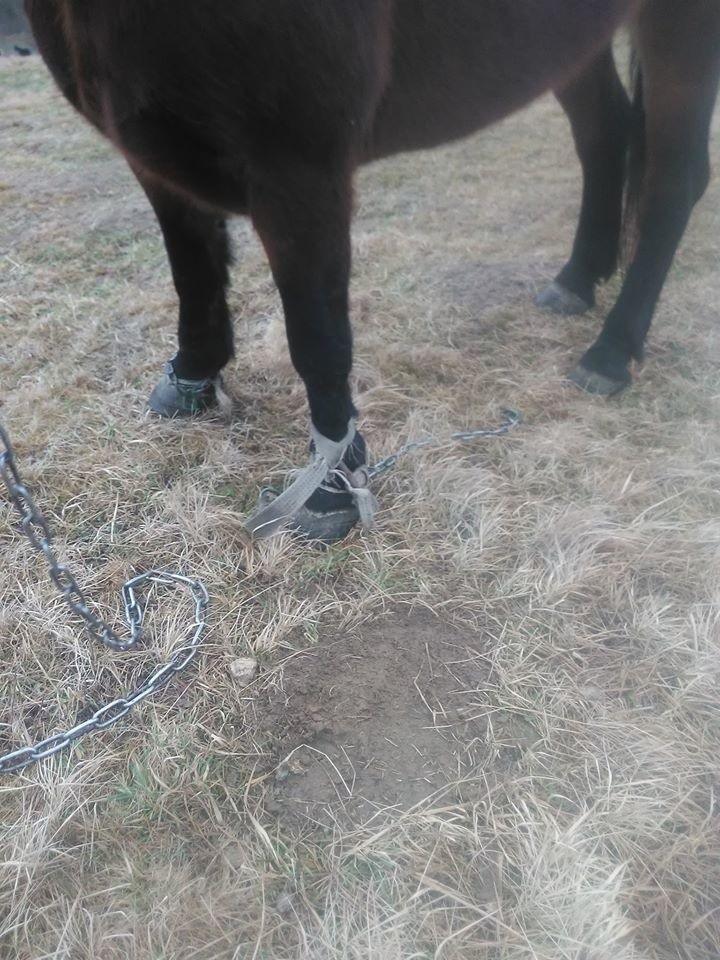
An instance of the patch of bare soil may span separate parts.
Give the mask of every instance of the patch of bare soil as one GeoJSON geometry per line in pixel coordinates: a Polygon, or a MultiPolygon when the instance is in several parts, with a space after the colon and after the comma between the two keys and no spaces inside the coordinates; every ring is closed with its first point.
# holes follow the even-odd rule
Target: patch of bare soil
{"type": "Polygon", "coordinates": [[[283,660],[256,706],[260,729],[275,770],[272,807],[279,814],[299,814],[322,820],[339,817],[344,812],[355,817],[382,808],[406,809],[470,775],[484,750],[481,696],[490,670],[482,655],[483,635],[454,629],[424,611],[407,611],[343,636],[335,635],[283,660]]]}

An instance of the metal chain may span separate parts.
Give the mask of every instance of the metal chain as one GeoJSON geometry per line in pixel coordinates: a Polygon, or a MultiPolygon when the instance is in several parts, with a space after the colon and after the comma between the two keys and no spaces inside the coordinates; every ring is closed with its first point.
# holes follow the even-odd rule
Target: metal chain
{"type": "MultiPolygon", "coordinates": [[[[27,746],[0,757],[0,774],[14,772],[66,749],[75,741],[93,731],[107,729],[123,719],[134,706],[153,694],[193,661],[206,629],[209,594],[201,581],[170,572],[154,570],[135,576],[122,585],[121,592],[129,636],[124,640],[105,622],[92,612],[72,572],[59,562],[51,544],[52,538],[48,525],[19,474],[10,438],[0,423],[0,476],[21,519],[21,528],[34,548],[46,558],[52,580],[69,607],[81,620],[90,637],[115,651],[127,651],[137,646],[142,634],[143,610],[138,601],[136,591],[141,586],[152,583],[163,585],[178,584],[188,588],[194,600],[194,618],[190,640],[177,650],[169,661],[157,668],[144,682],[129,693],[102,706],[88,719],[63,732],[57,733],[31,746],[27,746]]],[[[504,435],[522,422],[520,413],[508,408],[503,410],[505,420],[497,428],[482,428],[454,433],[445,438],[428,437],[408,443],[367,469],[368,481],[384,475],[395,467],[399,459],[421,449],[450,442],[470,442],[477,439],[504,435]]]]}
{"type": "Polygon", "coordinates": [[[400,459],[409,454],[425,448],[441,446],[449,442],[469,442],[478,439],[505,435],[511,430],[522,422],[521,414],[510,408],[503,408],[504,421],[497,428],[483,428],[453,433],[444,438],[429,437],[407,443],[397,450],[368,468],[367,472],[368,478],[372,480],[392,470],[400,459]]]}
{"type": "Polygon", "coordinates": [[[0,423],[0,474],[10,497],[21,518],[21,528],[34,548],[46,558],[52,580],[69,607],[81,620],[90,637],[115,651],[127,651],[137,646],[142,634],[143,610],[139,603],[136,591],[145,584],[182,585],[188,589],[194,601],[194,619],[189,639],[173,655],[170,660],[156,668],[146,680],[128,694],[103,705],[88,719],[63,732],[57,733],[37,743],[0,756],[0,774],[18,771],[28,765],[56,754],[90,732],[107,729],[125,717],[134,706],[153,694],[194,660],[206,629],[209,598],[207,590],[201,581],[170,572],[153,570],[138,575],[125,582],[121,589],[125,619],[129,628],[129,637],[124,640],[107,624],[91,611],[83,593],[71,571],[59,562],[51,544],[52,538],[47,523],[20,476],[9,436],[0,423]]]}

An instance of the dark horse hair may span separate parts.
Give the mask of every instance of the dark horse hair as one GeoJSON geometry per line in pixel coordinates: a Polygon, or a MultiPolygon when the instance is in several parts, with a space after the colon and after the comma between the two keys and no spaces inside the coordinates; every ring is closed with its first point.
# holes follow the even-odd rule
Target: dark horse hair
{"type": "Polygon", "coordinates": [[[712,0],[646,0],[632,23],[631,99],[624,91],[609,47],[557,94],[572,123],[584,177],[582,209],[571,258],[548,290],[537,299],[542,306],[566,313],[583,312],[594,305],[596,285],[613,274],[621,252],[626,270],[621,292],[605,320],[601,333],[571,376],[576,383],[592,393],[610,394],[630,383],[629,363],[643,360],[645,342],[662,289],[693,208],[704,194],[710,179],[709,137],[720,77],[720,4],[712,0]]]}
{"type": "Polygon", "coordinates": [[[216,377],[232,355],[232,331],[226,300],[229,255],[224,223],[227,214],[249,214],[264,245],[283,304],[292,360],[306,385],[313,424],[320,435],[340,441],[355,414],[348,383],[352,355],[348,300],[353,172],[359,164],[401,151],[429,147],[466,135],[518,109],[547,89],[555,89],[569,114],[585,174],[583,208],[573,255],[544,299],[544,305],[565,310],[591,305],[596,284],[615,270],[631,122],[627,97],[616,74],[609,43],[620,24],[631,22],[642,68],[645,110],[641,125],[645,144],[637,253],[622,295],[598,342],[584,357],[576,377],[587,389],[608,393],[627,382],[629,360],[639,357],[654,307],[694,201],[702,190],[709,122],[717,86],[720,16],[715,0],[553,0],[25,0],[40,50],[65,96],[124,153],[159,217],[180,302],[179,347],[169,375],[173,391],[158,408],[167,413],[187,412],[183,390],[216,377]]]}

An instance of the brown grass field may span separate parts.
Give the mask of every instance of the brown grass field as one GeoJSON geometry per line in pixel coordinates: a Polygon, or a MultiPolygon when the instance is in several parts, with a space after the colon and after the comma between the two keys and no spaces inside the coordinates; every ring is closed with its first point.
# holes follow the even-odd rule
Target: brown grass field
{"type": "MultiPolygon", "coordinates": [[[[574,230],[580,182],[567,125],[551,98],[468,143],[375,165],[359,177],[353,310],[357,342],[355,382],[366,435],[377,457],[413,436],[497,422],[504,403],[522,410],[526,423],[509,436],[468,446],[446,445],[407,459],[377,487],[382,509],[377,529],[321,552],[284,537],[249,548],[241,528],[261,485],[306,460],[307,420],[304,394],[282,346],[279,306],[259,244],[245,222],[234,225],[237,356],[227,373],[233,411],[187,423],[157,421],[145,413],[145,400],[174,344],[174,294],[154,217],[122,160],[62,103],[37,58],[0,62],[0,416],[15,438],[21,465],[56,534],[56,545],[101,610],[118,617],[117,586],[135,570],[161,566],[203,577],[212,595],[212,627],[198,664],[112,730],[87,738],[70,752],[0,781],[0,958],[14,960],[716,960],[720,953],[720,452],[718,364],[720,185],[714,181],[679,255],[652,333],[648,359],[632,390],[610,402],[588,399],[562,380],[596,332],[600,314],[574,320],[540,314],[531,299],[564,261],[574,230]],[[249,655],[259,662],[258,679],[243,687],[230,674],[231,663],[249,655]]],[[[4,499],[0,503],[0,753],[70,725],[141,678],[184,634],[188,603],[160,590],[149,605],[147,645],[120,657],[92,645],[60,602],[4,499]]]]}

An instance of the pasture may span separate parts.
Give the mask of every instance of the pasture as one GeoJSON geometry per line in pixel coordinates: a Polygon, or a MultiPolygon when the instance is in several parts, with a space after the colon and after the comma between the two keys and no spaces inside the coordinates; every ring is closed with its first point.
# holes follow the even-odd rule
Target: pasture
{"type": "MultiPolygon", "coordinates": [[[[718,363],[720,188],[715,179],[682,246],[633,389],[610,402],[588,399],[563,379],[594,338],[600,314],[568,319],[540,313],[531,302],[569,253],[579,198],[579,174],[566,121],[551,98],[480,136],[443,150],[382,162],[359,176],[352,314],[357,350],[354,383],[365,435],[375,459],[413,437],[496,423],[505,404],[523,411],[525,424],[507,437],[424,452],[402,462],[377,488],[382,507],[377,530],[318,552],[284,537],[249,547],[241,529],[261,486],[307,458],[305,393],[286,356],[278,302],[260,246],[245,222],[234,223],[233,309],[238,351],[226,377],[233,408],[192,422],[162,422],[145,413],[146,398],[175,344],[175,296],[154,216],[124,163],[60,98],[39,59],[0,61],[0,417],[15,439],[21,467],[56,535],[56,546],[103,612],[117,613],[116,589],[135,570],[161,566],[203,578],[212,596],[212,626],[198,663],[111,731],[86,738],[73,751],[0,781],[0,957],[33,960],[713,960],[720,954],[720,772],[720,453],[718,363]],[[244,656],[258,660],[259,676],[246,686],[232,678],[231,665],[244,656]]],[[[71,724],[140,680],[183,636],[190,606],[169,591],[151,596],[145,647],[119,657],[91,644],[57,598],[4,499],[0,501],[0,754],[71,724]]],[[[611,301],[615,282],[600,295],[599,311],[611,301]]]]}

